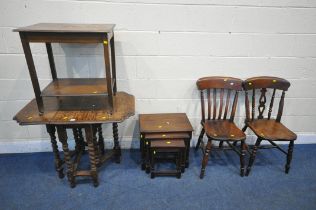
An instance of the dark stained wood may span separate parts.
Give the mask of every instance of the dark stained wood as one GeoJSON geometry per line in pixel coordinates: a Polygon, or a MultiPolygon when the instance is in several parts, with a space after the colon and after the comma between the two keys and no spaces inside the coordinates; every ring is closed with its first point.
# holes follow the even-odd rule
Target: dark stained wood
{"type": "Polygon", "coordinates": [[[295,133],[294,133],[286,127],[281,123],[274,120],[263,119],[261,120],[255,120],[251,121],[248,123],[248,127],[259,137],[263,139],[275,141],[287,141],[296,140],[297,137],[295,133]]]}
{"type": "Polygon", "coordinates": [[[116,72],[116,64],[115,51],[115,47],[114,42],[115,44],[114,37],[115,36],[113,36],[110,41],[111,55],[111,61],[112,73],[112,77],[114,80],[113,94],[115,95],[117,91],[117,87],[116,72]]]}
{"type": "Polygon", "coordinates": [[[274,102],[276,89],[273,89],[273,93],[271,99],[269,107],[268,115],[268,119],[272,118],[271,117],[272,110],[274,102]]]}
{"type": "Polygon", "coordinates": [[[238,92],[237,90],[234,97],[233,106],[232,104],[232,109],[230,118],[230,122],[233,122],[234,120],[236,110],[237,106],[238,98],[238,92]]]}
{"type": "Polygon", "coordinates": [[[257,140],[253,148],[252,152],[250,156],[249,161],[247,168],[246,174],[244,175],[248,176],[250,172],[255,159],[258,148],[259,147],[262,140],[261,138],[257,138],[257,140]]]}
{"type": "MultiPolygon", "coordinates": [[[[85,44],[94,43],[102,43],[104,46],[104,54],[106,77],[107,77],[103,85],[107,89],[96,90],[91,92],[101,91],[101,95],[110,95],[106,98],[113,112],[114,101],[113,98],[117,90],[116,80],[115,59],[114,36],[113,29],[115,25],[111,24],[74,24],[52,23],[39,23],[31,26],[23,27],[14,30],[12,31],[19,32],[21,39],[32,82],[37,104],[38,110],[41,115],[46,110],[43,106],[43,96],[73,96],[73,92],[76,97],[81,94],[76,95],[76,91],[74,91],[70,85],[69,89],[71,92],[66,91],[66,95],[62,95],[64,90],[66,87],[60,86],[64,89],[60,90],[56,89],[61,85],[56,86],[57,76],[51,43],[81,43],[85,44]],[[46,47],[52,75],[53,81],[48,87],[44,89],[44,93],[41,92],[29,44],[31,42],[37,42],[46,43],[46,47]],[[109,50],[109,45],[111,45],[111,54],[109,50]],[[111,76],[112,73],[113,79],[111,76]]],[[[87,87],[87,81],[83,80],[83,89],[79,88],[78,90],[87,90],[88,91],[95,88],[95,81],[91,81],[90,86],[92,87],[87,87]]],[[[83,92],[83,96],[87,93],[83,92]]]]}
{"type": "Polygon", "coordinates": [[[151,147],[154,148],[185,148],[185,144],[183,140],[181,139],[174,139],[170,140],[162,140],[152,141],[151,143],[151,147]]]}
{"type": "Polygon", "coordinates": [[[209,139],[206,146],[205,151],[202,162],[201,170],[200,175],[200,179],[203,179],[205,174],[205,169],[208,162],[209,155],[211,151],[212,145],[212,139],[209,139]]]}
{"type": "MultiPolygon", "coordinates": [[[[200,91],[201,101],[201,105],[202,113],[201,111],[202,117],[202,122],[206,121],[205,120],[205,113],[204,109],[205,110],[204,95],[203,91],[200,91]]],[[[210,106],[208,106],[208,120],[210,117],[210,106]]],[[[210,104],[209,94],[210,94],[208,91],[208,100],[210,104]]]]}
{"type": "Polygon", "coordinates": [[[216,105],[217,104],[216,101],[216,92],[217,94],[216,89],[213,89],[213,120],[215,120],[217,112],[216,105]]]}
{"type": "Polygon", "coordinates": [[[149,172],[149,165],[148,163],[150,159],[149,154],[150,153],[148,144],[149,145],[151,141],[157,139],[160,135],[160,139],[174,139],[179,138],[184,139],[186,145],[185,160],[185,167],[189,167],[189,154],[190,142],[192,134],[193,129],[191,124],[185,113],[163,113],[161,114],[140,114],[139,117],[140,139],[141,139],[140,144],[142,163],[142,169],[146,169],[147,172],[149,172]]]}
{"type": "Polygon", "coordinates": [[[228,113],[228,109],[230,102],[230,96],[231,90],[228,90],[227,92],[226,103],[224,115],[223,119],[226,120],[227,114],[228,113]]]}
{"type": "Polygon", "coordinates": [[[71,159],[71,155],[69,150],[67,140],[68,138],[66,130],[64,126],[57,126],[57,131],[59,140],[62,144],[63,149],[64,153],[64,158],[67,165],[67,177],[71,187],[75,187],[75,179],[73,175],[73,163],[71,159]]]}
{"type": "Polygon", "coordinates": [[[54,60],[52,47],[51,44],[52,43],[47,42],[46,45],[47,52],[50,66],[52,76],[53,80],[56,80],[57,78],[57,74],[54,60]]]}
{"type": "Polygon", "coordinates": [[[204,77],[199,79],[196,83],[199,90],[210,89],[217,89],[215,88],[221,89],[225,89],[242,90],[242,80],[237,78],[229,77],[214,76],[212,77],[204,77]]]}
{"type": "Polygon", "coordinates": [[[151,142],[150,145],[150,152],[151,156],[150,161],[150,166],[151,178],[153,178],[157,175],[162,176],[168,176],[173,175],[178,177],[176,178],[181,178],[181,168],[183,165],[184,167],[186,146],[184,140],[182,139],[174,139],[170,140],[156,140],[151,142]],[[159,159],[160,158],[165,158],[167,154],[168,156],[172,155],[173,156],[173,160],[175,160],[176,164],[176,170],[159,170],[155,169],[155,164],[159,159]]]}
{"type": "Polygon", "coordinates": [[[24,34],[24,35],[28,41],[28,42],[35,43],[41,43],[45,42],[56,43],[65,43],[72,44],[70,43],[81,44],[93,44],[102,43],[104,39],[104,36],[108,37],[106,33],[106,35],[99,33],[61,33],[49,32],[51,33],[43,32],[20,32],[20,34],[24,34]]]}
{"type": "Polygon", "coordinates": [[[221,119],[222,115],[223,105],[224,89],[221,89],[220,92],[220,105],[219,110],[218,119],[221,119]]]}
{"type": "Polygon", "coordinates": [[[276,121],[279,122],[281,121],[281,118],[283,113],[284,101],[285,95],[285,91],[282,91],[282,95],[279,103],[279,107],[277,116],[276,121]]]}
{"type": "Polygon", "coordinates": [[[262,76],[260,77],[255,77],[247,79],[243,82],[243,86],[245,90],[255,89],[268,88],[280,89],[281,90],[287,91],[290,86],[290,82],[282,78],[266,76],[262,76]]]}
{"type": "Polygon", "coordinates": [[[101,154],[104,155],[105,151],[104,140],[102,132],[102,125],[100,125],[97,127],[98,137],[98,145],[100,149],[101,154]]]}
{"type": "Polygon", "coordinates": [[[190,122],[185,113],[162,113],[160,114],[140,114],[139,116],[140,130],[141,133],[162,133],[162,132],[166,133],[170,132],[174,133],[175,132],[189,132],[193,131],[192,124],[191,126],[190,122]]]}
{"type": "Polygon", "coordinates": [[[204,128],[208,136],[215,140],[226,140],[228,139],[233,141],[236,140],[238,141],[243,140],[247,137],[245,135],[234,123],[227,120],[211,120],[205,122],[204,128]]]}
{"type": "Polygon", "coordinates": [[[286,127],[280,122],[282,116],[284,104],[285,92],[290,87],[290,83],[286,80],[281,78],[264,76],[262,77],[256,77],[250,78],[244,81],[243,86],[246,91],[245,97],[246,109],[246,124],[243,130],[246,130],[248,126],[256,135],[258,139],[257,140],[256,144],[253,148],[249,161],[246,174],[248,176],[250,172],[256,156],[256,151],[261,148],[260,145],[261,141],[266,140],[273,146],[269,148],[276,148],[287,155],[287,162],[285,168],[285,172],[287,173],[290,166],[291,158],[293,150],[291,149],[294,145],[294,141],[297,137],[295,133],[294,133],[286,127]],[[277,91],[282,91],[282,94],[279,103],[277,115],[276,119],[272,119],[272,113],[275,97],[277,91]],[[281,147],[277,145],[274,141],[289,141],[290,143],[288,152],[284,151],[281,147]],[[258,105],[258,111],[259,113],[257,119],[255,119],[255,106],[256,102],[255,97],[256,90],[260,90],[261,93],[259,98],[258,105]],[[264,112],[266,108],[266,101],[267,103],[266,93],[273,90],[269,106],[267,117],[264,116],[264,112]],[[252,90],[252,115],[250,119],[249,112],[250,112],[248,95],[247,90],[252,90]]]}
{"type": "Polygon", "coordinates": [[[156,139],[189,139],[190,137],[191,136],[187,133],[183,133],[181,132],[179,133],[148,133],[144,134],[144,137],[149,140],[156,139]]]}
{"type": "Polygon", "coordinates": [[[107,80],[108,83],[106,83],[107,87],[107,90],[109,97],[110,106],[113,108],[113,93],[112,78],[111,74],[112,70],[112,66],[110,64],[110,57],[109,42],[105,36],[103,42],[104,53],[105,71],[106,76],[107,80]]]}
{"type": "Polygon", "coordinates": [[[48,132],[50,137],[53,151],[54,154],[55,168],[58,173],[59,178],[61,178],[61,180],[64,176],[63,169],[63,162],[60,157],[55,133],[56,133],[56,129],[54,125],[46,125],[47,132],[48,132]]]}
{"type": "Polygon", "coordinates": [[[289,173],[291,160],[292,160],[292,157],[294,145],[294,141],[290,141],[287,154],[287,161],[285,167],[285,173],[289,173]]]}
{"type": "MultiPolygon", "coordinates": [[[[222,77],[219,76],[215,77],[206,77],[198,79],[196,83],[198,88],[201,92],[201,96],[203,95],[203,91],[206,91],[208,96],[208,116],[211,116],[210,112],[211,110],[211,105],[213,102],[213,115],[211,119],[205,120],[202,119],[201,123],[202,125],[202,129],[198,139],[197,144],[195,148],[197,150],[202,143],[204,147],[203,138],[205,132],[208,138],[208,142],[205,149],[203,147],[202,149],[204,153],[200,175],[200,179],[204,177],[205,169],[208,159],[209,153],[212,147],[210,143],[214,140],[220,141],[219,148],[222,148],[224,141],[235,151],[239,154],[241,160],[241,171],[244,171],[244,156],[242,152],[243,148],[240,148],[240,151],[233,145],[228,141],[241,141],[243,146],[246,137],[244,133],[234,124],[234,120],[235,114],[237,107],[238,98],[238,94],[242,89],[242,80],[237,78],[227,77],[222,77]],[[229,107],[230,105],[231,95],[234,97],[233,102],[231,106],[230,118],[227,119],[229,107]],[[217,113],[217,99],[219,96],[219,101],[218,116],[217,113]],[[210,93],[212,89],[213,96],[211,101],[210,93]],[[217,89],[220,92],[217,95],[217,89]],[[224,116],[223,113],[223,108],[224,110],[224,116]],[[232,92],[235,94],[231,94],[232,92]]],[[[201,105],[202,111],[202,118],[205,114],[205,107],[201,105]]],[[[201,97],[201,103],[204,104],[204,98],[201,97]]],[[[244,173],[240,173],[242,177],[244,173]]]]}
{"type": "Polygon", "coordinates": [[[114,122],[115,123],[112,123],[113,134],[114,142],[114,148],[116,163],[120,163],[121,159],[121,149],[119,145],[118,130],[118,124],[114,122]]]}
{"type": "Polygon", "coordinates": [[[90,160],[90,164],[91,170],[90,169],[91,176],[93,180],[94,185],[95,187],[99,185],[98,178],[97,169],[97,165],[98,163],[96,151],[93,143],[94,133],[92,125],[89,125],[85,127],[86,139],[87,140],[89,156],[90,160]]]}
{"type": "Polygon", "coordinates": [[[54,80],[43,90],[41,95],[46,97],[65,96],[92,96],[99,95],[108,96],[107,81],[105,78],[59,78],[61,79],[54,80]]]}
{"type": "Polygon", "coordinates": [[[67,33],[71,32],[76,33],[83,33],[81,32],[88,33],[105,33],[112,32],[115,26],[115,24],[84,24],[54,23],[39,23],[37,24],[36,24],[24,27],[22,27],[12,30],[15,32],[50,32],[67,33]]]}
{"type": "Polygon", "coordinates": [[[30,76],[32,83],[36,99],[37,103],[38,110],[40,114],[42,114],[44,110],[43,105],[43,101],[41,96],[41,92],[35,67],[33,59],[31,50],[30,45],[26,38],[23,34],[20,34],[21,41],[28,67],[30,76]]]}
{"type": "Polygon", "coordinates": [[[265,110],[266,98],[266,94],[267,90],[266,88],[262,88],[261,90],[261,94],[259,99],[259,103],[258,110],[259,114],[258,119],[263,119],[263,114],[265,110]]]}
{"type": "Polygon", "coordinates": [[[98,97],[81,97],[77,98],[61,97],[57,98],[53,97],[45,97],[44,100],[45,111],[43,115],[38,115],[36,100],[34,99],[21,110],[16,115],[13,119],[17,121],[21,125],[48,124],[63,124],[61,125],[70,124],[108,123],[121,122],[135,114],[135,97],[124,92],[118,92],[114,98],[115,106],[114,112],[110,114],[110,109],[107,100],[103,100],[98,97]]]}

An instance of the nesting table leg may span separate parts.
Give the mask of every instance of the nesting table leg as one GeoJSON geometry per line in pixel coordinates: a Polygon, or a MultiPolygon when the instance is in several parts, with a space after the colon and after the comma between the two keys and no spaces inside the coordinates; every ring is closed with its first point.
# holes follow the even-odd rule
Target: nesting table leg
{"type": "Polygon", "coordinates": [[[63,167],[63,162],[60,157],[55,133],[56,133],[56,129],[54,125],[46,125],[47,132],[49,133],[51,141],[53,151],[54,155],[55,168],[58,173],[59,178],[64,178],[63,167]]]}

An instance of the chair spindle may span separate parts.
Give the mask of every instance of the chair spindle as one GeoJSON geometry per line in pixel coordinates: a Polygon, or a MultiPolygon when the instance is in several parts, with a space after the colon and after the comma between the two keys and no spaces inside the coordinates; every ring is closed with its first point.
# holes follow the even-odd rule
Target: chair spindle
{"type": "Polygon", "coordinates": [[[210,89],[207,89],[207,93],[208,105],[208,120],[210,120],[211,116],[211,100],[210,93],[210,89]]]}
{"type": "Polygon", "coordinates": [[[237,106],[238,96],[239,91],[236,91],[234,98],[232,109],[231,114],[230,121],[233,122],[234,120],[236,109],[237,106]]]}
{"type": "Polygon", "coordinates": [[[216,90],[214,87],[213,92],[213,120],[215,120],[217,111],[216,110],[216,90]]]}
{"type": "Polygon", "coordinates": [[[285,91],[282,91],[282,95],[279,103],[279,107],[276,121],[279,122],[280,122],[283,112],[284,100],[285,95],[285,91]]]}
{"type": "Polygon", "coordinates": [[[230,94],[231,90],[229,88],[227,92],[226,103],[225,110],[223,119],[226,120],[228,109],[230,101],[230,94]]]}
{"type": "Polygon", "coordinates": [[[272,118],[271,117],[272,110],[274,102],[275,95],[276,89],[273,89],[273,93],[271,99],[269,108],[268,113],[268,119],[272,118]]]}
{"type": "Polygon", "coordinates": [[[201,111],[202,115],[202,121],[204,124],[205,120],[205,110],[204,97],[203,90],[200,91],[201,97],[201,109],[202,113],[201,111]]]}

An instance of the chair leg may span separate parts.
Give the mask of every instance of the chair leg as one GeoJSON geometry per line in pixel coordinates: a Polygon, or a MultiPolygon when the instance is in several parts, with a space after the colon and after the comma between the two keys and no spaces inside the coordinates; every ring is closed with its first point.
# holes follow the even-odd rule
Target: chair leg
{"type": "Polygon", "coordinates": [[[242,176],[244,176],[245,164],[244,160],[245,156],[246,147],[245,146],[245,141],[243,141],[245,140],[241,141],[240,150],[241,148],[240,159],[240,176],[244,177],[242,176]]]}
{"type": "Polygon", "coordinates": [[[223,141],[220,141],[219,146],[220,150],[223,146],[223,141]]]}
{"type": "Polygon", "coordinates": [[[151,154],[150,168],[151,176],[152,180],[155,176],[155,151],[154,150],[150,150],[151,154]]]}
{"type": "Polygon", "coordinates": [[[263,139],[258,138],[255,144],[251,155],[249,161],[246,173],[246,176],[248,176],[251,170],[251,168],[254,162],[256,155],[257,150],[260,145],[260,144],[262,140],[263,139]]]}
{"type": "Polygon", "coordinates": [[[205,131],[203,127],[202,129],[199,136],[195,149],[196,150],[198,150],[200,146],[201,142],[203,139],[203,138],[205,131]]]}
{"type": "Polygon", "coordinates": [[[212,145],[212,140],[209,139],[207,144],[206,147],[205,153],[202,161],[202,165],[200,175],[200,179],[203,179],[205,173],[205,169],[208,162],[209,153],[210,153],[212,145]]]}
{"type": "Polygon", "coordinates": [[[294,141],[290,141],[288,149],[287,157],[287,161],[285,167],[285,173],[288,174],[290,169],[290,165],[292,158],[293,151],[294,145],[294,141]]]}

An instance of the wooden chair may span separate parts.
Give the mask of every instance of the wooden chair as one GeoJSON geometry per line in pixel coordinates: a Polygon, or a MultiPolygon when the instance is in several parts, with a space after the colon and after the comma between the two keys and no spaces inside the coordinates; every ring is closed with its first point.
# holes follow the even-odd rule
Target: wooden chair
{"type": "Polygon", "coordinates": [[[245,92],[246,118],[246,124],[242,131],[244,131],[249,127],[253,131],[257,137],[257,139],[250,156],[249,163],[247,169],[246,176],[248,176],[250,172],[256,156],[256,153],[259,147],[262,140],[266,140],[273,146],[267,148],[277,148],[282,152],[287,155],[287,159],[285,167],[285,173],[289,172],[292,156],[294,144],[294,140],[297,138],[296,134],[291,131],[280,122],[282,116],[284,103],[285,91],[287,91],[291,84],[287,80],[280,78],[263,76],[259,77],[250,78],[244,81],[243,85],[245,92]],[[276,119],[271,118],[273,111],[273,107],[276,96],[277,90],[282,91],[277,112],[276,119]],[[269,106],[267,110],[267,116],[268,117],[264,118],[264,112],[266,109],[266,105],[267,99],[266,94],[268,90],[272,91],[271,99],[269,106]],[[274,141],[289,141],[289,146],[287,152],[277,145],[274,141]],[[258,115],[256,120],[255,118],[256,110],[256,90],[261,92],[258,102],[258,115]],[[252,92],[252,100],[251,111],[248,96],[248,92],[252,92]]]}
{"type": "Polygon", "coordinates": [[[201,180],[204,176],[205,168],[208,162],[209,153],[210,153],[212,145],[212,141],[220,141],[220,149],[225,141],[233,150],[239,154],[240,158],[240,175],[244,177],[244,169],[245,143],[244,143],[246,136],[234,123],[234,118],[238,100],[238,94],[242,89],[242,80],[236,78],[226,77],[205,77],[199,79],[196,83],[201,95],[202,121],[201,119],[202,129],[196,146],[196,150],[202,145],[203,156],[202,165],[200,176],[201,180]],[[205,150],[204,148],[203,137],[206,132],[208,140],[205,150]],[[240,150],[235,146],[232,143],[237,141],[241,141],[240,150]],[[204,97],[205,93],[207,98],[207,120],[206,118],[206,114],[204,97]],[[217,111],[217,93],[219,91],[219,108],[217,111]],[[231,96],[233,96],[233,101],[231,107],[230,104],[232,99],[231,96]],[[210,96],[212,91],[212,97],[210,96]],[[230,111],[230,117],[228,117],[230,111]]]}

